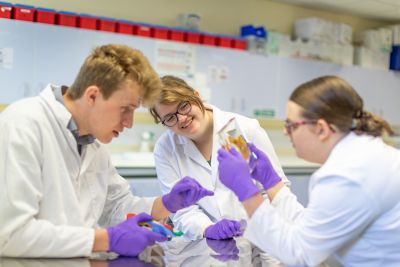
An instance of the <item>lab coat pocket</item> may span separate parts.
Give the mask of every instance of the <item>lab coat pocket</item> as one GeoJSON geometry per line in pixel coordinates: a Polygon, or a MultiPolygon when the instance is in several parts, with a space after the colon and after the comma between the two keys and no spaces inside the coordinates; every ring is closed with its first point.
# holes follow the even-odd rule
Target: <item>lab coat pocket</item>
{"type": "Polygon", "coordinates": [[[82,179],[81,196],[81,202],[85,207],[87,211],[85,218],[87,220],[93,221],[93,223],[96,223],[102,214],[106,199],[107,195],[107,172],[103,171],[87,171],[84,176],[86,176],[82,179]]]}

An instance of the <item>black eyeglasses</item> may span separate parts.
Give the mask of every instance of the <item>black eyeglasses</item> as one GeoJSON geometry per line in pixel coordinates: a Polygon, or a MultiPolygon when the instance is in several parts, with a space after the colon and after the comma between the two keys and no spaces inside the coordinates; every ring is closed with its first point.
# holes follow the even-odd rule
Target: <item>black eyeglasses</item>
{"type": "Polygon", "coordinates": [[[179,120],[177,115],[179,114],[182,115],[187,115],[191,110],[191,106],[190,102],[186,101],[182,101],[184,102],[179,103],[177,110],[175,113],[171,113],[166,115],[161,122],[164,125],[168,127],[171,127],[175,125],[178,121],[179,120]]]}
{"type": "Polygon", "coordinates": [[[295,122],[289,121],[291,120],[286,119],[285,122],[284,126],[285,132],[289,135],[300,126],[303,125],[312,124],[316,124],[316,121],[312,121],[302,120],[295,122]]]}

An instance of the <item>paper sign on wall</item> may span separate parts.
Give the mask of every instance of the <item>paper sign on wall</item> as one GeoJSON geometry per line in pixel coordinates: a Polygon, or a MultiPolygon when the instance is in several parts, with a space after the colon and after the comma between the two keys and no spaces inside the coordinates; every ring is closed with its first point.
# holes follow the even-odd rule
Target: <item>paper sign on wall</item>
{"type": "Polygon", "coordinates": [[[155,47],[155,68],[157,72],[161,75],[172,75],[177,76],[183,79],[190,79],[194,78],[195,74],[196,58],[196,48],[192,45],[184,44],[172,42],[161,41],[157,41],[155,47]]]}

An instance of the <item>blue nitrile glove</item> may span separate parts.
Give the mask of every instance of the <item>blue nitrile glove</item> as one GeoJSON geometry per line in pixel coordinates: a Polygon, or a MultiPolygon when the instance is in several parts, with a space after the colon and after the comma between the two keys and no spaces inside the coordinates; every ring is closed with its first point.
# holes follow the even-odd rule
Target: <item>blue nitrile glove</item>
{"type": "Polygon", "coordinates": [[[207,227],[204,233],[204,235],[206,238],[218,240],[231,238],[237,236],[241,236],[243,233],[240,228],[241,228],[240,222],[235,220],[223,219],[216,223],[207,227]]]}
{"type": "MultiPolygon", "coordinates": [[[[254,144],[248,144],[248,146],[251,152],[255,153],[257,157],[255,164],[253,163],[254,167],[252,172],[251,173],[252,177],[260,182],[263,186],[265,190],[267,190],[275,185],[281,181],[281,179],[272,166],[272,165],[266,154],[262,151],[257,148],[254,144]]],[[[250,159],[250,161],[254,160],[250,159]]],[[[249,163],[252,164],[251,162],[249,163]]]]}
{"type": "Polygon", "coordinates": [[[150,230],[140,226],[139,225],[140,222],[144,222],[152,220],[152,216],[145,213],[141,213],[115,226],[107,228],[109,239],[109,251],[117,253],[121,255],[128,256],[136,256],[144,250],[148,246],[153,245],[157,241],[165,241],[168,239],[166,237],[158,233],[155,233],[150,230]]]}
{"type": "Polygon", "coordinates": [[[175,184],[171,190],[171,192],[167,194],[162,197],[162,201],[164,205],[170,212],[174,213],[179,210],[190,206],[198,202],[202,198],[206,196],[210,196],[214,195],[214,193],[202,187],[197,181],[190,177],[186,176],[180,180],[175,184]]]}
{"type": "Polygon", "coordinates": [[[215,255],[210,255],[213,257],[221,261],[225,262],[231,260],[235,260],[235,261],[239,259],[238,252],[239,254],[239,249],[237,248],[235,239],[230,239],[220,240],[206,239],[207,244],[211,249],[217,253],[219,254],[215,255]]]}
{"type": "Polygon", "coordinates": [[[259,191],[250,176],[250,172],[249,167],[247,163],[243,158],[240,153],[233,148],[231,148],[230,153],[223,148],[218,150],[219,172],[219,177],[222,183],[236,194],[241,202],[249,198],[254,195],[259,191]]]}

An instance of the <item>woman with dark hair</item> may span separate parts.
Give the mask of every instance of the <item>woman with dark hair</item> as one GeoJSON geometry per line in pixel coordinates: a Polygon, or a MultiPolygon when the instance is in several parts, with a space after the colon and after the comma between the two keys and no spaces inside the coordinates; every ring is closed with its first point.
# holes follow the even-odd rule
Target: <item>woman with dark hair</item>
{"type": "Polygon", "coordinates": [[[385,134],[391,134],[392,130],[387,122],[364,109],[363,101],[351,85],[339,77],[326,76],[309,81],[297,87],[291,95],[287,105],[287,118],[284,131],[291,141],[298,156],[306,160],[322,164],[321,168],[311,176],[309,188],[309,204],[305,208],[298,203],[291,192],[280,184],[273,187],[277,192],[273,200],[278,206],[273,206],[262,198],[253,186],[252,178],[264,184],[272,180],[279,180],[266,155],[253,145],[249,147],[258,157],[257,166],[251,176],[248,165],[235,150],[227,151],[221,148],[218,153],[220,180],[239,196],[244,191],[255,193],[242,202],[250,218],[245,236],[259,247],[288,265],[317,265],[334,254],[344,266],[394,266],[400,263],[400,151],[384,143],[380,137],[385,134]],[[279,203],[285,203],[286,207],[279,206],[279,203]]]}

